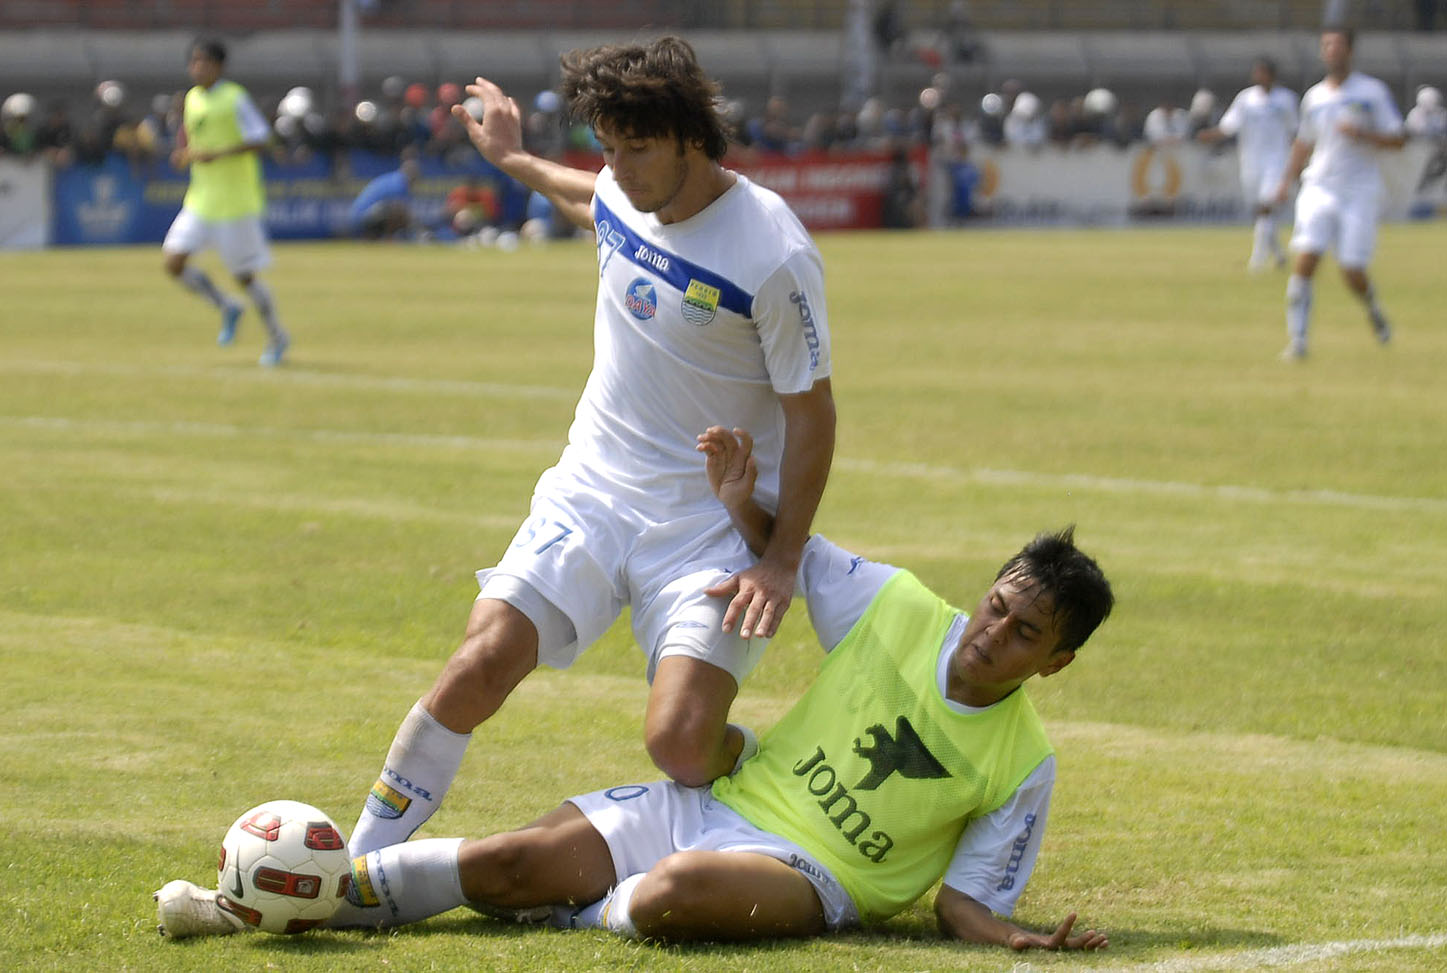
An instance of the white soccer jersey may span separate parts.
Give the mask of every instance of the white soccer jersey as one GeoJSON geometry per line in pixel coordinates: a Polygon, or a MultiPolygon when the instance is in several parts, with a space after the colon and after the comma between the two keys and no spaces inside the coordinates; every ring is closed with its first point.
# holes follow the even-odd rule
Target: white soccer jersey
{"type": "Polygon", "coordinates": [[[1303,186],[1318,186],[1336,195],[1376,195],[1380,189],[1381,181],[1376,148],[1343,134],[1339,126],[1349,123],[1379,134],[1399,134],[1402,130],[1403,120],[1386,85],[1379,79],[1354,71],[1338,86],[1324,80],[1311,87],[1302,99],[1298,140],[1315,146],[1310,161],[1302,176],[1303,186]]]}
{"type": "Polygon", "coordinates": [[[1286,164],[1291,143],[1297,128],[1297,97],[1294,92],[1275,84],[1269,89],[1254,84],[1238,93],[1219,122],[1220,132],[1237,137],[1237,146],[1243,173],[1275,170],[1278,176],[1286,164]]]}
{"type": "MultiPolygon", "coordinates": [[[[1056,759],[1051,755],[1042,762],[999,809],[967,823],[943,878],[944,884],[975,899],[1001,915],[1010,915],[1033,870],[1043,838],[1055,776],[1056,759]]],[[[816,533],[806,544],[798,575],[798,589],[805,598],[814,629],[826,651],[832,651],[861,617],[879,590],[900,569],[853,555],[816,533]]],[[[946,693],[950,653],[961,637],[968,616],[959,614],[940,646],[936,675],[940,696],[946,693]]],[[[960,712],[977,711],[947,699],[947,705],[960,712]]]]}
{"type": "Polygon", "coordinates": [[[718,507],[703,472],[704,458],[695,449],[697,435],[711,425],[746,428],[753,434],[759,473],[756,495],[766,508],[776,506],[784,427],[778,395],[804,392],[831,373],[821,257],[805,229],[779,196],[739,176],[724,194],[692,218],[670,224],[634,210],[606,167],[598,175],[593,203],[600,276],[596,305],[594,367],[577,408],[560,466],[606,482],[609,492],[641,510],[663,511],[666,519],[718,507]]]}

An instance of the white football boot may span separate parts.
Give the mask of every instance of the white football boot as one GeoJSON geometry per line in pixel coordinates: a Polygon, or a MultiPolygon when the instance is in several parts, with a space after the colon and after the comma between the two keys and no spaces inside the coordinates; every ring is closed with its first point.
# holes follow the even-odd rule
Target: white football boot
{"type": "Polygon", "coordinates": [[[203,888],[184,880],[172,880],[152,894],[157,904],[158,931],[162,936],[177,939],[199,936],[229,935],[244,928],[240,920],[223,911],[217,903],[217,891],[203,888]]]}

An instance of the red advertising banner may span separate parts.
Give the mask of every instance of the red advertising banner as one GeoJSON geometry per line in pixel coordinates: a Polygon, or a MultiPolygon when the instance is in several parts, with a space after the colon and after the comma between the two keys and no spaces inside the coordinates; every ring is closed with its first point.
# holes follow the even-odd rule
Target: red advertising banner
{"type": "MultiPolygon", "coordinates": [[[[928,150],[922,146],[909,149],[902,160],[889,150],[840,153],[817,152],[791,156],[736,151],[725,158],[724,165],[743,174],[751,181],[779,193],[810,230],[861,229],[882,227],[886,192],[891,183],[893,169],[900,164],[909,167],[908,177],[918,193],[922,193],[928,170],[928,150]]],[[[600,169],[601,156],[571,152],[564,161],[577,168],[600,169]]]]}

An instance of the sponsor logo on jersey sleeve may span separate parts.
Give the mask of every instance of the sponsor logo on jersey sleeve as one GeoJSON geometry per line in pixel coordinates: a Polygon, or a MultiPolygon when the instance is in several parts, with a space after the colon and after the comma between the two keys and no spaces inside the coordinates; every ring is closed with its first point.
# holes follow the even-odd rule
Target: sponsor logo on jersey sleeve
{"type": "Polygon", "coordinates": [[[821,341],[807,295],[801,291],[793,291],[789,296],[790,301],[798,307],[806,346],[809,352],[811,370],[817,368],[819,364],[821,341]]]}

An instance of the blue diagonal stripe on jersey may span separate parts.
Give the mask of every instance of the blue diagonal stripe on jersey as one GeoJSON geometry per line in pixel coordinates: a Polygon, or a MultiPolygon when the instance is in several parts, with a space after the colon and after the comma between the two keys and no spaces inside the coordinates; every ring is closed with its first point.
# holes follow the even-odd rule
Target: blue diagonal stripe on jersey
{"type": "Polygon", "coordinates": [[[651,275],[661,278],[681,293],[686,293],[691,279],[718,289],[720,293],[719,306],[745,317],[750,316],[754,297],[732,282],[712,271],[693,263],[642,239],[599,200],[595,196],[594,205],[595,226],[606,221],[612,230],[623,235],[625,242],[616,252],[651,275]],[[640,246],[644,246],[654,253],[668,258],[668,270],[662,270],[655,265],[636,256],[640,246]]]}

